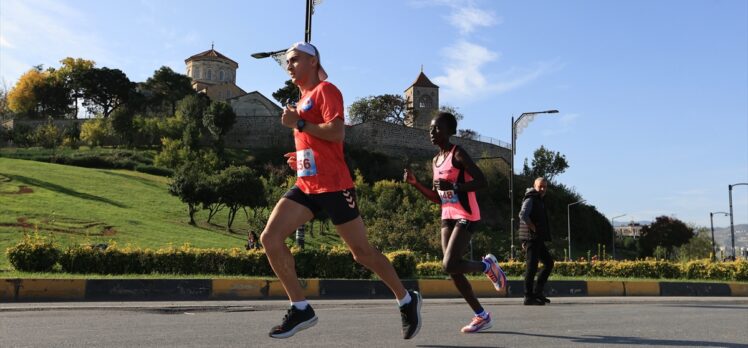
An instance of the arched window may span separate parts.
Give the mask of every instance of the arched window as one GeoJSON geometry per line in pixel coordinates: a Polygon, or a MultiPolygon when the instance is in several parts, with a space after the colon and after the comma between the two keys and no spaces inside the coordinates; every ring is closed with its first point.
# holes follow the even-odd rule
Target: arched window
{"type": "Polygon", "coordinates": [[[193,73],[193,78],[199,79],[200,77],[200,69],[199,67],[195,67],[193,72],[194,74],[193,73]]]}
{"type": "Polygon", "coordinates": [[[208,80],[212,80],[212,70],[210,69],[208,69],[207,74],[207,78],[208,80]]]}
{"type": "Polygon", "coordinates": [[[431,97],[427,95],[424,95],[419,98],[419,107],[422,108],[432,108],[433,103],[431,97]]]}
{"type": "Polygon", "coordinates": [[[219,79],[220,81],[224,81],[224,72],[225,71],[221,70],[219,72],[219,79]]]}

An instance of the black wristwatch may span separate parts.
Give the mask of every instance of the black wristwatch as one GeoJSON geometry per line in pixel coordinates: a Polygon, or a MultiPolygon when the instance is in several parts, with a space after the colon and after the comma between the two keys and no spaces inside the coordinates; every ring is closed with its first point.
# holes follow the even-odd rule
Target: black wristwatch
{"type": "Polygon", "coordinates": [[[300,118],[300,119],[297,120],[296,124],[296,128],[299,132],[303,132],[303,128],[304,128],[306,124],[305,120],[300,118]]]}

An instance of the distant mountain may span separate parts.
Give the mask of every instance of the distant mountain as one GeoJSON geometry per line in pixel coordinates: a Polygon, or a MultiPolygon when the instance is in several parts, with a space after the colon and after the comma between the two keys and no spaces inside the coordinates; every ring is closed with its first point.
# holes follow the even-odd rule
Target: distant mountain
{"type": "MultiPolygon", "coordinates": [[[[719,246],[731,247],[731,231],[729,226],[725,227],[715,227],[714,231],[715,237],[715,243],[719,246]]],[[[748,248],[748,224],[740,224],[734,226],[735,232],[735,247],[741,247],[748,248]]]]}

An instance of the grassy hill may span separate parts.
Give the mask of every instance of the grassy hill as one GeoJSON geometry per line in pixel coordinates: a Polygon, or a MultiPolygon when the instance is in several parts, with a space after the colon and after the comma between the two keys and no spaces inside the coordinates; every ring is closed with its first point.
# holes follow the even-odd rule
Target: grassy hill
{"type": "MultiPolygon", "coordinates": [[[[187,243],[196,247],[243,247],[248,226],[240,212],[232,227],[235,232],[225,232],[225,212],[220,213],[211,220],[219,225],[206,224],[207,213],[201,212],[196,216],[198,226],[189,226],[185,204],[167,192],[168,178],[124,170],[93,169],[14,159],[0,158],[0,271],[11,269],[4,251],[23,237],[23,233],[37,233],[53,238],[59,244],[116,242],[120,245],[131,245],[137,247],[157,248],[170,245],[179,246],[187,243]]],[[[314,245],[320,241],[308,240],[308,245],[314,245]]]]}

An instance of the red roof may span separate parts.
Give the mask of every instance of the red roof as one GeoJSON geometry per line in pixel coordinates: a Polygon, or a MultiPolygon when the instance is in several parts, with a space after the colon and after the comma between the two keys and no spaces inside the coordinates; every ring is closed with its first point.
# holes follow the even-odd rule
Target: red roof
{"type": "Polygon", "coordinates": [[[203,58],[221,58],[230,61],[238,66],[238,63],[222,54],[214,49],[210,49],[210,50],[205,51],[192,56],[186,59],[185,62],[186,63],[192,60],[195,60],[203,58]]]}
{"type": "Polygon", "coordinates": [[[422,87],[439,88],[438,86],[431,82],[425,74],[421,71],[419,75],[415,81],[411,86],[411,87],[415,86],[416,87],[422,87]]]}

